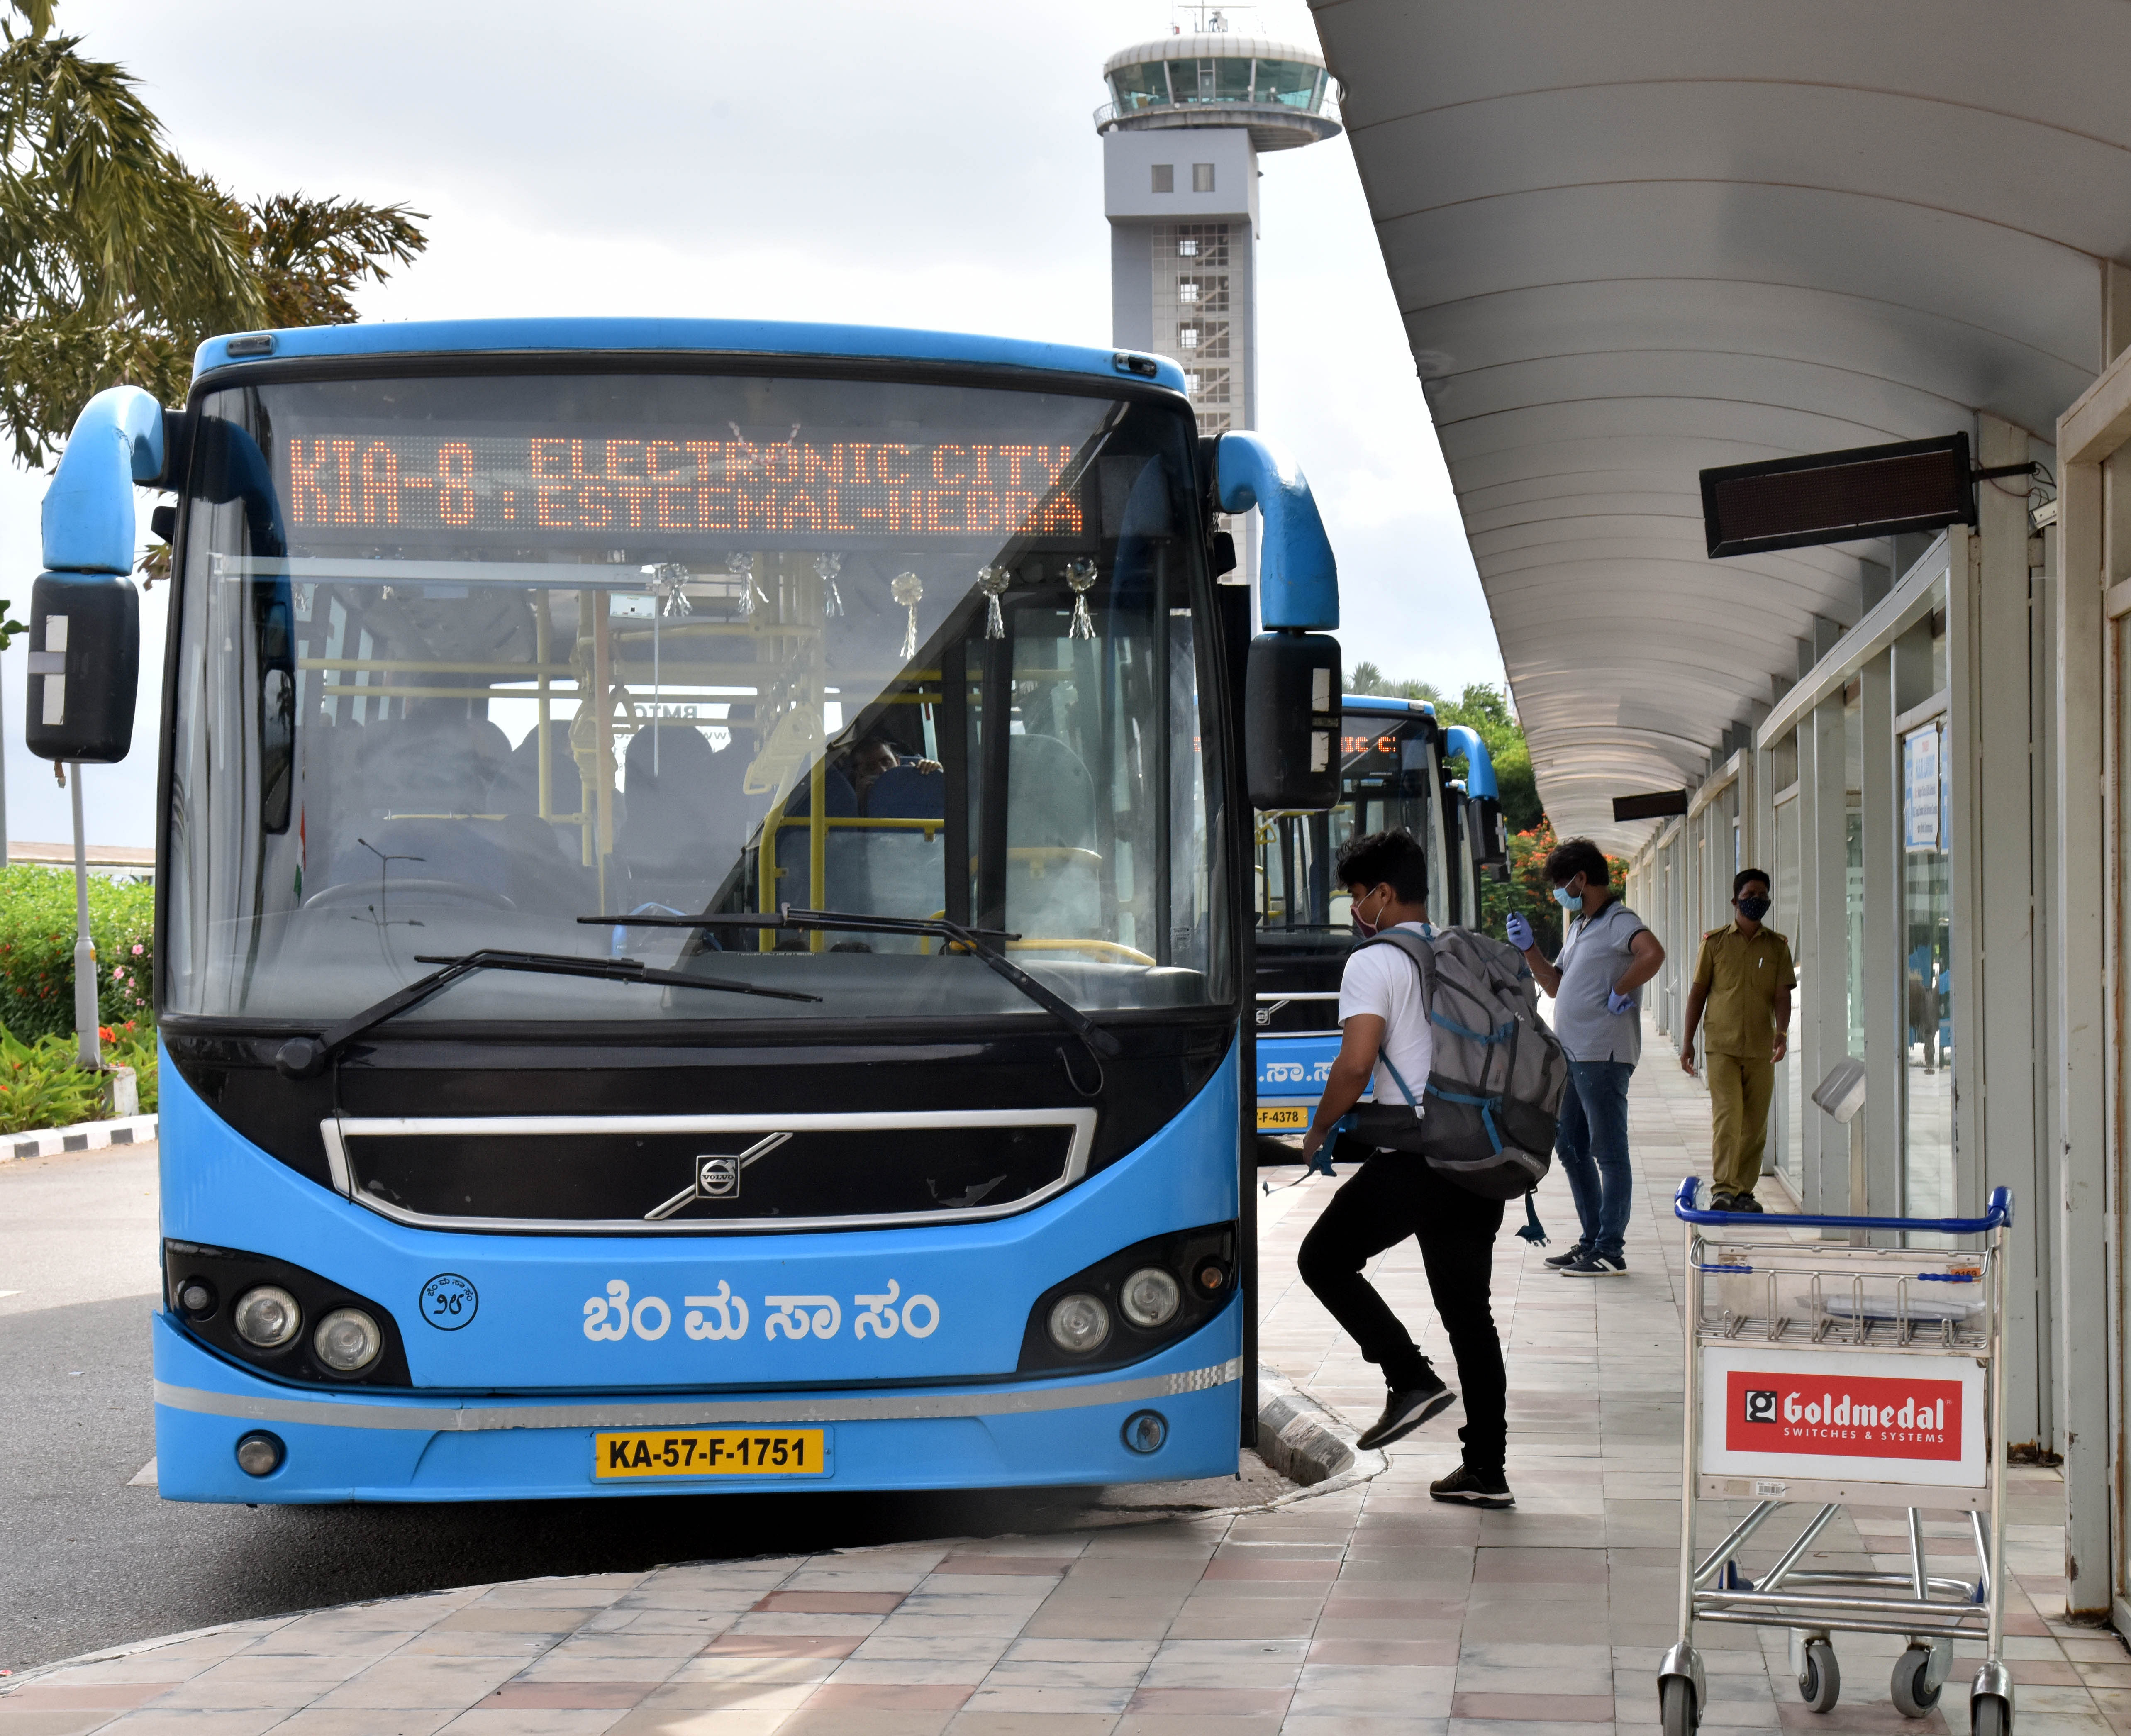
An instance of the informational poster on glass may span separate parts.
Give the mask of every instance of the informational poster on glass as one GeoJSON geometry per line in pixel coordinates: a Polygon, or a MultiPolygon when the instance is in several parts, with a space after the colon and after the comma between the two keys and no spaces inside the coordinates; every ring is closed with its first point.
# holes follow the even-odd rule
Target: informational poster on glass
{"type": "Polygon", "coordinates": [[[1936,721],[1903,739],[1903,823],[1905,849],[1911,851],[1940,849],[1942,836],[1942,782],[1941,773],[1941,729],[1936,721]]]}

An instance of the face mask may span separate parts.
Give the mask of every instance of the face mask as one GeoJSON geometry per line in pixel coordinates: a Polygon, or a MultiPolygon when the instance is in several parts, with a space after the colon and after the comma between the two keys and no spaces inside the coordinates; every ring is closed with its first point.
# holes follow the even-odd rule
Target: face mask
{"type": "Polygon", "coordinates": [[[1583,897],[1580,892],[1572,893],[1565,886],[1553,889],[1553,897],[1564,909],[1573,911],[1580,910],[1583,897]]]}
{"type": "Polygon", "coordinates": [[[1380,931],[1378,925],[1362,916],[1359,912],[1359,906],[1358,902],[1352,910],[1352,921],[1364,938],[1372,937],[1380,931]]]}
{"type": "Polygon", "coordinates": [[[1765,916],[1771,906],[1771,900],[1763,897],[1741,897],[1735,901],[1741,915],[1750,921],[1758,922],[1765,916]]]}

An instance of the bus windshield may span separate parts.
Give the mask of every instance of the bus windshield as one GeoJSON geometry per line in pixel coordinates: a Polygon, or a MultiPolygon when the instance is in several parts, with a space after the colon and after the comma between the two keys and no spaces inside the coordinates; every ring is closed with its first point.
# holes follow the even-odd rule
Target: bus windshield
{"type": "Polygon", "coordinates": [[[1431,747],[1433,725],[1422,713],[1403,718],[1378,712],[1348,711],[1343,717],[1340,802],[1324,812],[1261,812],[1256,818],[1257,913],[1260,945],[1310,947],[1334,943],[1343,951],[1349,921],[1349,900],[1333,874],[1338,851],[1351,838],[1402,828],[1422,843],[1429,855],[1432,894],[1439,886],[1444,845],[1435,825],[1437,763],[1431,747]]]}
{"type": "Polygon", "coordinates": [[[609,958],[820,996],[803,1002],[574,976],[475,975],[400,1021],[796,1020],[1032,1013],[1027,999],[969,953],[923,935],[630,924],[627,918],[806,910],[947,920],[984,930],[1058,995],[1089,1011],[1199,1006],[1233,997],[1219,858],[1221,739],[1200,708],[1213,647],[1186,413],[1156,400],[1011,385],[821,377],[795,365],[772,372],[622,371],[606,369],[265,379],[199,395],[180,545],[164,968],[165,1011],[179,1016],[314,1022],[356,1012],[453,956],[486,948],[609,958]]]}

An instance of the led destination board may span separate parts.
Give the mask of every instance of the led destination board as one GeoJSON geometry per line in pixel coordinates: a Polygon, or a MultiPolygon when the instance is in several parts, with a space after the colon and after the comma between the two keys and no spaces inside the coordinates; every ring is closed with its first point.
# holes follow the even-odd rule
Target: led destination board
{"type": "Polygon", "coordinates": [[[390,541],[394,533],[524,543],[633,533],[650,537],[743,535],[811,543],[977,536],[1080,540],[1085,528],[1075,446],[1061,443],[867,439],[794,435],[774,440],[525,434],[520,436],[377,433],[324,429],[276,441],[275,466],[291,533],[301,542],[390,541]]]}

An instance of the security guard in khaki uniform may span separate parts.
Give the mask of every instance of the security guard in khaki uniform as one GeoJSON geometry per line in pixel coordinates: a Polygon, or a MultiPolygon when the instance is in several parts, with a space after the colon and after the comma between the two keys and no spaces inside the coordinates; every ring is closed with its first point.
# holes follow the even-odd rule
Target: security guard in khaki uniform
{"type": "Polygon", "coordinates": [[[1753,1191],[1761,1173],[1775,1063],[1785,1056],[1795,970],[1786,938],[1760,925],[1770,906],[1769,878],[1763,871],[1749,868],[1734,877],[1735,922],[1704,935],[1686,1011],[1680,1060],[1684,1071],[1694,1074],[1694,1036],[1707,1011],[1704,1041],[1712,1117],[1713,1205],[1718,1210],[1760,1212],[1753,1191]]]}

